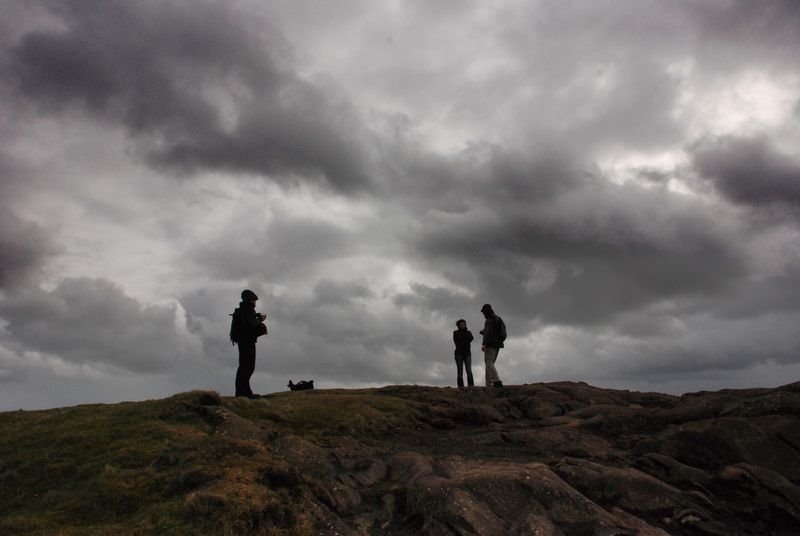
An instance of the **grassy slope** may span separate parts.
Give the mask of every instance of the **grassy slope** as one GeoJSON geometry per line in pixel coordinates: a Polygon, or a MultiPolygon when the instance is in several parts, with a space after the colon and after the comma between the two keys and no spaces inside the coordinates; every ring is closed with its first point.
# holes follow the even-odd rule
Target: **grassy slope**
{"type": "MultiPolygon", "coordinates": [[[[235,434],[218,433],[221,418],[207,407],[221,402],[215,393],[191,392],[162,400],[110,405],[90,405],[44,411],[0,413],[0,534],[125,534],[148,533],[177,534],[256,532],[270,534],[303,533],[309,526],[302,513],[292,510],[292,487],[268,485],[270,481],[292,480],[285,461],[273,458],[261,441],[235,434]]],[[[370,433],[411,421],[417,404],[385,393],[350,391],[318,391],[298,397],[286,392],[258,401],[226,398],[220,404],[261,429],[306,435],[370,433]]]]}

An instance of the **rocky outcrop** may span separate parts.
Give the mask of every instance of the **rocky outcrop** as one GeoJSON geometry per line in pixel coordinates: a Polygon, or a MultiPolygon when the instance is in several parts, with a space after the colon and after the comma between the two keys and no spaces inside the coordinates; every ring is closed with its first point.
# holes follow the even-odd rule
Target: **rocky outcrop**
{"type": "MultiPolygon", "coordinates": [[[[498,390],[473,389],[464,391],[418,387],[392,387],[371,391],[371,395],[401,398],[414,405],[414,420],[378,437],[366,433],[332,434],[317,438],[280,437],[269,439],[273,454],[288,461],[310,491],[305,500],[314,502],[316,532],[321,534],[540,535],[663,535],[800,534],[800,391],[796,383],[782,388],[689,394],[682,397],[600,389],[579,383],[556,383],[506,387],[498,390]]],[[[253,404],[270,404],[270,398],[253,404]]]]}
{"type": "Polygon", "coordinates": [[[800,383],[777,388],[694,393],[681,396],[602,389],[582,383],[564,382],[466,390],[401,385],[361,390],[321,390],[276,394],[255,400],[220,397],[215,393],[185,393],[162,401],[0,415],[9,431],[0,446],[0,533],[81,533],[75,519],[83,519],[85,533],[197,533],[287,535],[419,535],[661,536],[800,535],[800,383]],[[112,430],[108,445],[101,449],[75,448],[78,431],[94,426],[95,434],[112,430]]]}

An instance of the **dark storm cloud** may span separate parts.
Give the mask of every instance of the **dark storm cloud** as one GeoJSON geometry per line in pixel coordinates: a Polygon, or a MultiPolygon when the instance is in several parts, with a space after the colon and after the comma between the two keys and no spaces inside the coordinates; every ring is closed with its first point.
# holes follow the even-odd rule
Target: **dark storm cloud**
{"type": "Polygon", "coordinates": [[[431,212],[459,214],[481,207],[498,208],[542,201],[578,187],[586,175],[596,171],[593,163],[585,157],[568,149],[548,144],[533,148],[510,149],[489,143],[472,143],[452,157],[438,155],[401,138],[386,155],[387,167],[391,180],[390,188],[394,199],[402,199],[404,209],[418,217],[431,212]]]}
{"type": "Polygon", "coordinates": [[[185,172],[206,169],[217,169],[271,176],[277,181],[309,180],[327,184],[340,191],[352,191],[368,185],[360,126],[351,107],[292,73],[288,46],[262,20],[250,20],[242,5],[205,2],[152,2],[88,1],[46,4],[59,23],[26,32],[3,55],[2,72],[14,92],[48,112],[77,108],[107,121],[124,125],[152,163],[185,172]]]}
{"type": "MultiPolygon", "coordinates": [[[[789,266],[784,272],[767,277],[763,276],[749,281],[743,281],[729,294],[724,302],[716,304],[716,315],[721,319],[738,320],[772,314],[793,314],[800,311],[800,269],[796,266],[789,266]]],[[[698,303],[695,307],[695,312],[704,308],[709,309],[714,305],[698,303]]]]}
{"type": "Polygon", "coordinates": [[[686,9],[691,18],[703,32],[702,36],[707,44],[717,45],[718,53],[723,50],[714,41],[724,41],[732,45],[726,52],[739,52],[743,48],[758,52],[767,51],[772,57],[793,58],[795,45],[800,37],[800,6],[795,0],[767,0],[760,2],[751,2],[747,0],[701,2],[684,4],[681,8],[686,9]]]}
{"type": "Polygon", "coordinates": [[[43,229],[33,222],[23,220],[16,215],[10,207],[0,204],[0,290],[9,291],[16,291],[36,281],[46,261],[58,252],[59,248],[51,241],[43,229]]]}
{"type": "Polygon", "coordinates": [[[120,287],[105,279],[64,279],[53,291],[33,290],[0,301],[0,314],[7,322],[7,347],[23,352],[30,351],[56,355],[73,364],[107,365],[137,372],[155,372],[169,367],[176,359],[184,357],[184,342],[176,329],[176,310],[174,305],[145,306],[125,294],[120,287]]]}
{"type": "MultiPolygon", "coordinates": [[[[462,262],[476,270],[479,281],[474,293],[504,302],[515,313],[557,323],[593,323],[609,321],[612,315],[670,297],[720,295],[746,273],[743,251],[734,241],[725,214],[708,215],[706,206],[662,188],[647,189],[631,183],[616,186],[590,170],[577,177],[573,166],[552,163],[514,169],[513,174],[497,162],[483,170],[488,179],[461,189],[461,194],[477,201],[469,211],[452,214],[430,211],[421,219],[422,231],[409,239],[422,258],[430,260],[431,264],[462,262]],[[539,184],[562,184],[561,190],[539,184]]],[[[417,289],[420,300],[431,293],[417,289]]],[[[441,307],[448,308],[446,299],[441,307]]]]}
{"type": "Polygon", "coordinates": [[[701,176],[711,181],[724,196],[737,203],[758,206],[782,204],[800,209],[800,159],[781,153],[771,147],[768,141],[762,138],[741,138],[729,136],[720,138],[704,140],[694,145],[690,150],[695,168],[701,176]]]}

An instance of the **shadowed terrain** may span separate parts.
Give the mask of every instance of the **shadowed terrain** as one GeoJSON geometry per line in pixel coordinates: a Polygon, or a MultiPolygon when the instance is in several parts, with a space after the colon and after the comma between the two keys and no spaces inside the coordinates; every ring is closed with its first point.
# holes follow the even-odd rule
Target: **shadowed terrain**
{"type": "Polygon", "coordinates": [[[800,382],[773,389],[724,390],[675,396],[595,388],[583,383],[560,382],[506,387],[492,390],[397,386],[359,390],[322,390],[274,394],[258,400],[224,398],[213,392],[188,392],[162,400],[0,414],[0,534],[232,534],[545,535],[800,535],[800,382]]]}

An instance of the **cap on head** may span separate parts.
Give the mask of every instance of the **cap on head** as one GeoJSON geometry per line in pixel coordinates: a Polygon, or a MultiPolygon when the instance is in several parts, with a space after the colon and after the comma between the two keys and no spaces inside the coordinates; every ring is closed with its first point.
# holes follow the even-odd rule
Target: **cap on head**
{"type": "Polygon", "coordinates": [[[253,301],[258,300],[258,296],[252,291],[248,289],[242,291],[241,295],[241,299],[244,301],[253,301]]]}
{"type": "Polygon", "coordinates": [[[483,305],[480,311],[483,313],[489,312],[493,312],[492,306],[488,303],[483,305]]]}

